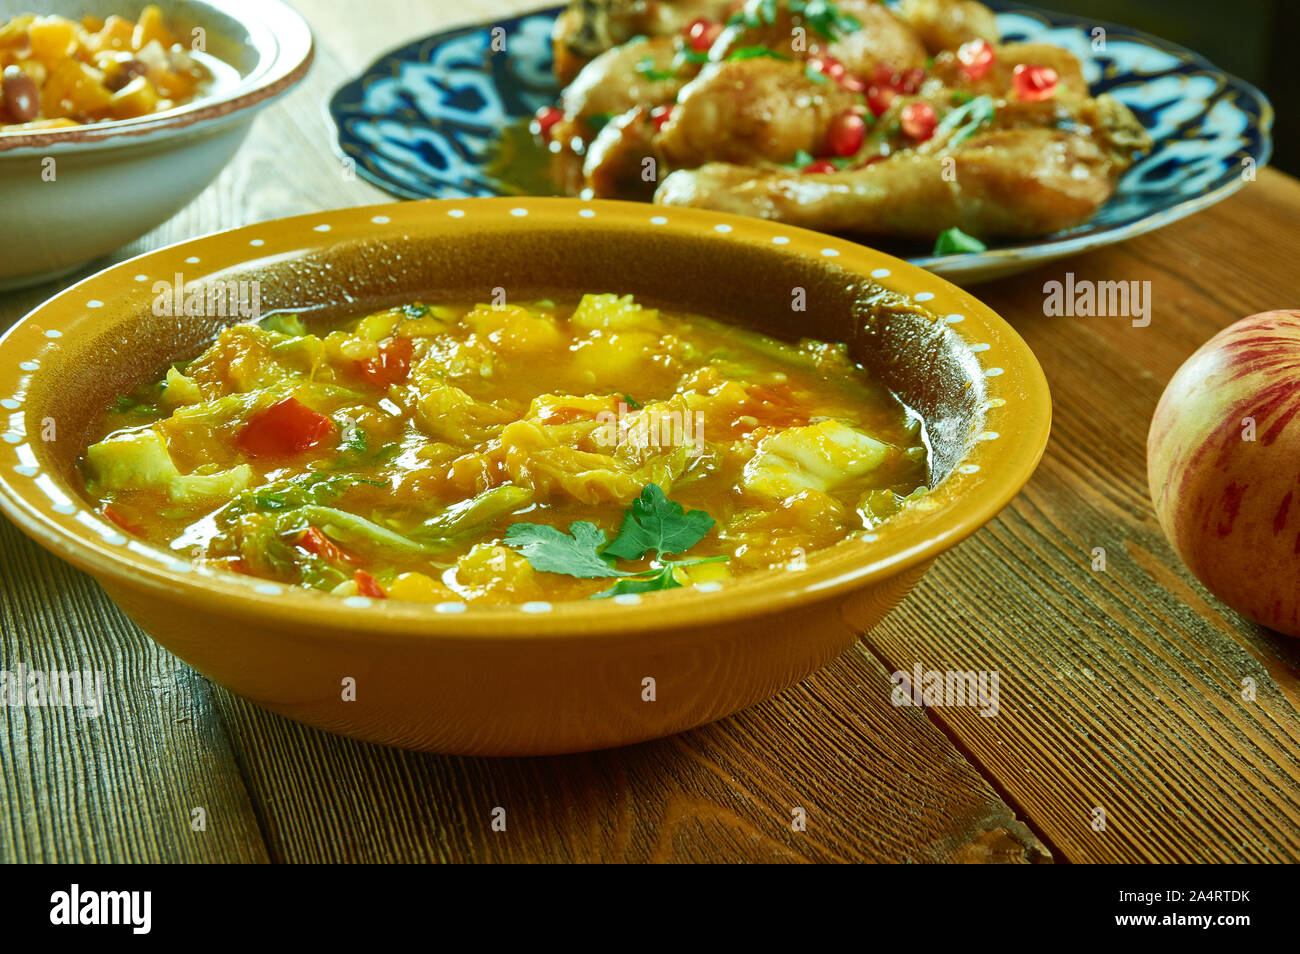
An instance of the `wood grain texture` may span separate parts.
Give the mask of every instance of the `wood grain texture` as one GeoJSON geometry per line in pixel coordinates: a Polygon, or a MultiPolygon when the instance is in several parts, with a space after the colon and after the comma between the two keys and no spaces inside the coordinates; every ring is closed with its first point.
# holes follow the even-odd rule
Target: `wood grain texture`
{"type": "MultiPolygon", "coordinates": [[[[978,289],[1026,337],[1046,369],[1055,399],[1054,436],[1035,479],[1000,518],[938,562],[911,597],[852,653],[765,705],[674,739],[593,755],[524,760],[445,759],[362,744],[316,732],[268,714],[192,673],[124,620],[89,580],[42,553],[7,524],[0,525],[0,667],[105,668],[111,708],[97,723],[69,710],[6,709],[0,739],[0,860],[456,861],[475,860],[1071,861],[1298,860],[1300,848],[1300,644],[1253,626],[1213,600],[1183,569],[1160,533],[1146,495],[1146,425],[1165,381],[1203,340],[1241,315],[1300,304],[1293,262],[1300,249],[1300,183],[1267,171],[1230,201],[1155,234],[978,289]],[[909,709],[890,706],[888,673],[918,663],[934,669],[998,669],[1002,711],[991,719],[966,709],[909,709]],[[1151,281],[1152,325],[1138,329],[1122,318],[1045,318],[1042,285],[1071,271],[1080,279],[1151,281]],[[208,832],[190,832],[189,809],[209,807],[208,832]],[[1258,684],[1257,700],[1243,703],[1240,686],[1247,676],[1258,684]],[[795,806],[808,811],[807,832],[789,828],[795,806]],[[492,831],[491,812],[506,809],[506,832],[492,831]],[[1095,547],[1105,548],[1106,570],[1090,569],[1095,547]],[[1106,812],[1105,831],[1093,828],[1096,808],[1106,812]]],[[[387,48],[457,22],[521,10],[521,4],[371,1],[360,18],[351,4],[299,2],[316,32],[319,58],[306,83],[262,117],[241,154],[194,204],[114,260],[208,231],[306,211],[388,200],[382,193],[349,177],[332,151],[322,103],[335,86],[387,48]]],[[[0,298],[0,322],[9,323],[62,286],[48,286],[0,298]]]]}
{"type": "MultiPolygon", "coordinates": [[[[0,667],[104,668],[110,692],[110,711],[96,723],[73,710],[8,709],[0,739],[0,860],[453,861],[1045,861],[1051,854],[924,711],[892,707],[887,669],[862,647],[778,698],[722,723],[675,738],[616,751],[555,759],[507,760],[447,759],[373,746],[327,735],[270,715],[198,677],[128,623],[87,578],[46,555],[0,520],[0,667]],[[190,810],[208,807],[208,831],[190,831],[190,810]],[[492,809],[506,809],[506,831],[492,830],[492,809]],[[795,807],[806,811],[807,831],[791,830],[795,807]]],[[[517,3],[371,2],[359,18],[353,5],[315,0],[299,4],[317,35],[317,61],[306,83],[264,114],[236,159],[193,204],[154,232],[84,271],[195,235],[281,216],[390,199],[348,173],[330,148],[332,130],[322,105],[333,88],[384,50],[462,20],[509,14],[524,7],[517,3]]],[[[78,277],[0,298],[0,322],[9,323],[78,277]]]]}
{"type": "Polygon", "coordinates": [[[891,667],[1000,669],[1003,712],[997,719],[979,719],[966,710],[932,710],[934,716],[1067,861],[1296,861],[1300,854],[1300,643],[1251,624],[1217,602],[1182,567],[1158,527],[1148,497],[1145,463],[1146,429],[1165,382],[1200,343],[1231,322],[1252,313],[1300,304],[1294,257],[1300,248],[1300,183],[1268,171],[1236,197],[1183,223],[1118,247],[1075,258],[981,289],[981,295],[1022,333],[1043,362],[1054,396],[1053,437],[1042,464],[1026,490],[995,523],[939,562],[903,606],[866,640],[891,667]],[[1068,272],[1081,279],[1151,282],[1152,321],[1137,328],[1126,318],[1045,317],[1043,286],[1068,272]],[[1093,549],[1105,549],[1105,571],[1092,570],[1093,549]],[[1243,702],[1243,679],[1257,685],[1257,699],[1243,702]],[[1093,809],[1106,812],[1105,831],[1093,829],[1093,809]]]}

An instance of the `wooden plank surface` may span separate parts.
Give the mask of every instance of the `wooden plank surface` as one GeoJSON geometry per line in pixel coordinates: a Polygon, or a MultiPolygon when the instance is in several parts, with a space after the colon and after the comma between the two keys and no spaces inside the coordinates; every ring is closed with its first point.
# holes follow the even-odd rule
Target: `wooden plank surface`
{"type": "MultiPolygon", "coordinates": [[[[911,597],[854,651],[780,697],[723,722],[668,740],[592,755],[522,760],[445,759],[351,742],[271,716],[189,671],[123,619],[89,579],[44,555],[6,523],[0,532],[0,667],[104,668],[110,709],[98,722],[70,710],[12,708],[0,713],[0,860],[518,860],[1031,861],[1300,859],[1300,650],[1294,642],[1252,627],[1210,599],[1177,563],[1155,524],[1145,490],[1144,429],[1164,382],[1200,341],[1238,316],[1297,302],[1290,257],[1300,248],[1300,184],[1267,171],[1237,198],[1159,233],[979,290],[1035,347],[1053,388],[1057,425],[1044,464],[1024,494],[995,523],[939,561],[911,597]],[[917,663],[936,669],[997,669],[1002,674],[1000,715],[982,719],[974,710],[896,708],[890,704],[888,673],[917,663]],[[1070,270],[1081,278],[1151,280],[1156,313],[1147,329],[1116,319],[1046,318],[1041,285],[1070,270]],[[1240,682],[1249,675],[1260,684],[1256,703],[1240,702],[1240,682]],[[207,832],[190,831],[190,811],[208,807],[207,832]],[[1092,548],[1107,551],[1106,572],[1090,570],[1092,548]],[[807,831],[790,830],[794,808],[807,811],[807,831]],[[506,809],[506,832],[491,829],[496,807],[506,809]],[[1093,830],[1096,808],[1106,811],[1105,831],[1093,830]]],[[[385,49],[456,23],[525,9],[520,3],[371,1],[362,16],[337,0],[299,0],[318,38],[317,65],[304,85],[266,113],[237,158],[193,205],[114,259],[213,230],[311,210],[388,200],[348,174],[333,152],[323,104],[330,91],[385,49]]],[[[60,285],[0,296],[0,323],[9,324],[60,285]]]]}
{"type": "Polygon", "coordinates": [[[892,668],[974,666],[1000,669],[1003,713],[990,721],[961,710],[933,710],[933,715],[1066,858],[1077,861],[1296,861],[1300,852],[1300,642],[1256,627],[1214,600],[1183,568],[1160,531],[1148,499],[1144,452],[1148,424],[1165,383],[1198,345],[1230,322],[1253,313],[1300,304],[1294,257],[1300,248],[1300,182],[1268,171],[1231,200],[1173,227],[1111,249],[1075,258],[980,289],[980,294],[1021,332],[1044,364],[1054,396],[1053,436],[1043,462],[1027,489],[993,525],[939,562],[904,605],[867,639],[892,668]],[[1151,282],[1152,323],[1137,328],[1126,318],[1046,317],[1043,286],[1070,273],[1083,279],[1151,282]],[[1106,571],[1092,570],[1093,548],[1105,549],[1106,571]],[[1246,677],[1258,685],[1254,702],[1241,699],[1246,677]],[[1106,831],[1093,830],[1093,810],[1106,812],[1106,831]]]}

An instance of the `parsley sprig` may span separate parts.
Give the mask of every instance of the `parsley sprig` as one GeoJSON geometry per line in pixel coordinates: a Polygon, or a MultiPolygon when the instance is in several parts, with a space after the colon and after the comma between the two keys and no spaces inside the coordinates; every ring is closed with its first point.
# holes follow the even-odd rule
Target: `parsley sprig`
{"type": "Polygon", "coordinates": [[[566,531],[546,524],[516,523],[507,530],[503,542],[519,551],[535,570],[588,579],[618,578],[613,586],[592,596],[598,598],[676,588],[680,586],[675,575],[676,568],[726,560],[725,556],[691,560],[669,560],[668,555],[680,555],[704,538],[714,526],[715,520],[701,509],[685,511],[681,504],[668,500],[660,486],[649,484],[627,510],[618,536],[607,542],[606,532],[588,521],[574,521],[566,531]],[[657,566],[653,569],[635,572],[617,569],[615,560],[639,560],[652,553],[657,566]]]}

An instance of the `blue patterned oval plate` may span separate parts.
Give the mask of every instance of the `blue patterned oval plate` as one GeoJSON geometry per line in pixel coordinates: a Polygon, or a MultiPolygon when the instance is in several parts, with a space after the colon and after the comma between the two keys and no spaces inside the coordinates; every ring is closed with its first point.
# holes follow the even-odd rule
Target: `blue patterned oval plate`
{"type": "MultiPolygon", "coordinates": [[[[1254,86],[1225,73],[1194,52],[1128,28],[1030,8],[1003,0],[984,0],[997,14],[1004,41],[1044,42],[1067,48],[1079,58],[1094,93],[1108,92],[1132,109],[1152,136],[1155,148],[1124,175],[1112,199],[1084,224],[1037,240],[996,245],[985,251],[941,256],[910,256],[910,261],[955,281],[971,283],[1009,274],[1049,261],[1124,240],[1171,223],[1223,199],[1250,180],[1271,155],[1272,106],[1254,86]]],[[[491,170],[509,162],[527,120],[538,108],[556,102],[559,89],[552,73],[550,29],[562,6],[498,21],[473,25],[434,35],[386,54],[334,94],[328,107],[337,129],[337,147],[363,177],[389,192],[407,198],[487,196],[518,193],[520,187],[503,183],[491,170]]],[[[555,194],[540,175],[530,193],[555,194]]]]}

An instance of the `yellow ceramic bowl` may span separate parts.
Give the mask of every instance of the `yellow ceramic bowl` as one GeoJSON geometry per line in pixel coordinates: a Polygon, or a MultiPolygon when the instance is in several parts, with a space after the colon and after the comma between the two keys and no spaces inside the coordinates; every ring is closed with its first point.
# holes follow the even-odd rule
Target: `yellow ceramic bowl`
{"type": "Polygon", "coordinates": [[[509,755],[559,753],[619,745],[675,733],[727,715],[794,684],[847,648],[904,597],[936,556],[988,522],[1024,485],[1046,446],[1051,403],[1042,370],[1008,324],[967,293],[899,260],[846,241],[751,219],[628,203],[508,198],[408,203],[342,210],[270,222],[190,241],[128,261],[83,281],[32,312],[0,341],[0,507],[40,544],[95,576],[112,599],[161,644],[222,685],[276,712],[318,727],[368,740],[446,753],[509,755]],[[756,572],[722,588],[694,587],[631,599],[494,607],[344,599],[200,568],[127,536],[97,515],[82,494],[77,464],[98,411],[175,360],[194,356],[233,318],[159,316],[154,300],[179,274],[190,287],[257,280],[263,313],[286,308],[345,315],[417,298],[485,299],[500,286],[514,299],[610,291],[783,335],[839,340],[926,418],[934,449],[935,490],[872,539],[846,541],[809,556],[805,568],[756,572]],[[801,288],[808,310],[791,310],[801,288]]]}

